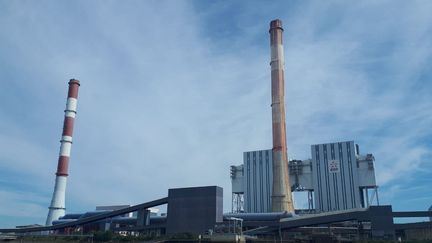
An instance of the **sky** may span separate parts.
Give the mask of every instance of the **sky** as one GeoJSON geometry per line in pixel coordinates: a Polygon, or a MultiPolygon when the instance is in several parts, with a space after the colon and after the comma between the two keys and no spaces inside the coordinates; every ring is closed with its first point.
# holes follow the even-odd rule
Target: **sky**
{"type": "MultiPolygon", "coordinates": [[[[36,223],[44,224],[53,190],[69,78],[75,78],[81,81],[67,187],[66,208],[69,213],[95,210],[95,205],[136,204],[166,196],[168,188],[217,185],[224,188],[224,212],[231,209],[229,166],[242,163],[242,152],[271,148],[270,72],[269,59],[269,22],[279,17],[284,25],[286,116],[288,152],[291,159],[310,159],[310,144],[353,140],[360,145],[360,153],[372,153],[375,157],[375,168],[381,204],[392,204],[394,210],[426,210],[432,203],[432,17],[432,1],[373,0],[367,1],[83,1],[0,1],[0,228],[36,223]]],[[[305,203],[296,197],[296,205],[301,206],[305,203]]]]}

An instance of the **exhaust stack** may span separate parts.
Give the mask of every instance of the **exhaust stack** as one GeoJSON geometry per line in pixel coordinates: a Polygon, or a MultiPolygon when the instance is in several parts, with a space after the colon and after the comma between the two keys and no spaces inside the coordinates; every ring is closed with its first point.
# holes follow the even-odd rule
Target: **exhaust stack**
{"type": "Polygon", "coordinates": [[[272,113],[273,157],[273,177],[272,200],[272,212],[279,212],[283,211],[294,212],[294,208],[292,200],[291,189],[289,183],[287,147],[286,142],[286,134],[284,98],[284,56],[282,38],[283,29],[281,20],[277,19],[270,22],[270,36],[271,58],[271,71],[272,113]]]}
{"type": "Polygon", "coordinates": [[[65,215],[65,195],[66,185],[68,173],[68,166],[72,142],[72,138],[74,121],[76,114],[78,91],[80,84],[78,80],[72,79],[69,82],[69,87],[64,120],[63,131],[60,143],[61,143],[57,169],[55,185],[53,195],[49,209],[46,224],[48,226],[52,225],[52,221],[56,220],[60,217],[65,215]]]}

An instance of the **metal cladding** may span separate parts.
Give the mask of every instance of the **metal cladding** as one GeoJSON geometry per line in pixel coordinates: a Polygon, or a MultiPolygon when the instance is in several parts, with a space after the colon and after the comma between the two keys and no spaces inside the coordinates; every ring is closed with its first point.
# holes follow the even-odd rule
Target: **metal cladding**
{"type": "Polygon", "coordinates": [[[72,79],[69,82],[69,87],[67,101],[66,105],[64,122],[59,156],[57,169],[56,176],[55,186],[51,203],[49,208],[49,212],[47,217],[46,224],[48,226],[52,225],[52,221],[56,220],[60,217],[65,215],[65,195],[66,185],[68,173],[68,167],[72,141],[73,129],[74,121],[76,114],[77,101],[78,95],[78,91],[80,84],[78,80],[72,79]]]}
{"type": "Polygon", "coordinates": [[[270,61],[271,69],[272,115],[273,155],[273,176],[272,199],[272,212],[278,212],[285,211],[294,212],[294,208],[292,200],[291,190],[289,185],[288,162],[286,139],[285,111],[284,102],[284,57],[282,39],[283,28],[281,20],[277,19],[270,22],[270,30],[271,62],[270,61]]]}

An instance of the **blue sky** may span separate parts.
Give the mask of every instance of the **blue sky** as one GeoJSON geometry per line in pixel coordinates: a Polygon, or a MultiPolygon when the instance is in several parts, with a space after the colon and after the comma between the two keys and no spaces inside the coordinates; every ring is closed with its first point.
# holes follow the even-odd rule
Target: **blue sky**
{"type": "Polygon", "coordinates": [[[286,107],[288,150],[290,158],[303,159],[310,157],[310,144],[347,140],[355,140],[363,153],[373,153],[376,159],[376,171],[381,203],[392,204],[396,210],[426,210],[432,203],[432,130],[432,1],[172,1],[0,1],[0,147],[0,227],[44,222],[53,188],[68,80],[77,77],[81,82],[66,201],[68,213],[93,210],[96,205],[117,204],[134,204],[165,196],[168,188],[203,185],[221,185],[224,189],[224,209],[230,210],[229,165],[242,163],[242,151],[271,148],[270,78],[268,24],[271,19],[279,18],[283,21],[286,62],[286,107]]]}

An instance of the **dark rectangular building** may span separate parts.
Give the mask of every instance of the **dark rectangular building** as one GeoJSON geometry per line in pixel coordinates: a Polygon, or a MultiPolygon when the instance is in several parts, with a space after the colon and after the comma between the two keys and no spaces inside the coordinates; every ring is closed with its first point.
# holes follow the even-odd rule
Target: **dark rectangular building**
{"type": "Polygon", "coordinates": [[[167,234],[182,233],[186,232],[199,234],[204,232],[209,229],[214,229],[215,224],[223,221],[223,190],[221,187],[213,186],[209,186],[205,187],[195,187],[187,188],[169,189],[168,195],[167,226],[166,230],[167,234]]]}

